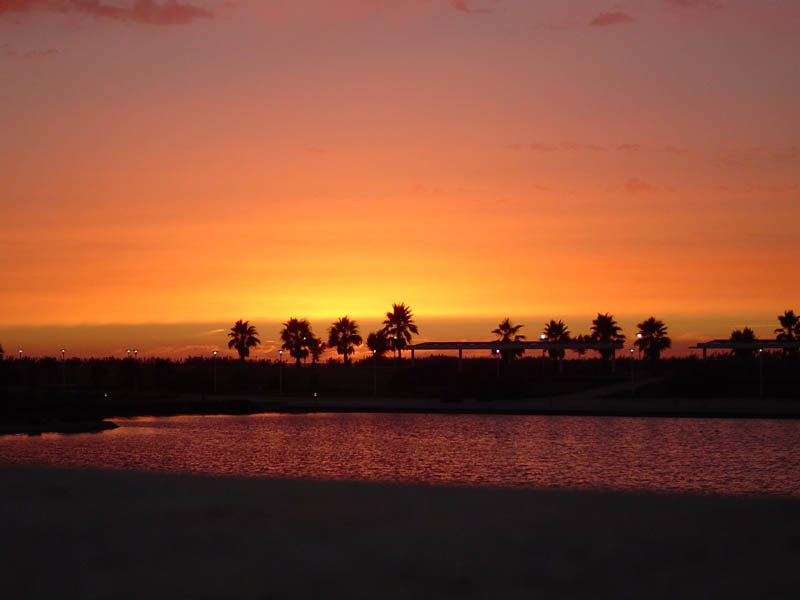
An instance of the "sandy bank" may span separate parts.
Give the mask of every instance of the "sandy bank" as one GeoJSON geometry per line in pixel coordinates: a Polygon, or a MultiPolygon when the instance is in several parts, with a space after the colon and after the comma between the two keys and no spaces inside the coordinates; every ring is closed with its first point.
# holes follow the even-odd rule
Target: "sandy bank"
{"type": "Polygon", "coordinates": [[[198,477],[112,472],[86,472],[0,467],[0,526],[3,536],[0,574],[7,597],[46,598],[438,598],[622,598],[796,597],[800,576],[800,501],[789,499],[664,496],[411,487],[370,484],[198,477]]]}

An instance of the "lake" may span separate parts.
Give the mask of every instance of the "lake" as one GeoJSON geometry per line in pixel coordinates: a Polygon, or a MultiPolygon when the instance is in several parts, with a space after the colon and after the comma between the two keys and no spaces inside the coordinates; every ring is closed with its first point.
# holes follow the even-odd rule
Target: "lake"
{"type": "Polygon", "coordinates": [[[800,495],[800,420],[567,417],[501,415],[365,414],[321,413],[116,419],[119,429],[93,434],[0,437],[0,463],[64,467],[281,478],[302,478],[540,489],[546,488],[746,495],[800,495]]]}

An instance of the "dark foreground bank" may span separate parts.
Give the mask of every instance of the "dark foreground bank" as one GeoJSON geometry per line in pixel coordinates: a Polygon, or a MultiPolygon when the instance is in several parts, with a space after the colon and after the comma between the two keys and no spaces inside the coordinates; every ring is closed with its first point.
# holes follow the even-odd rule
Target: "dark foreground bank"
{"type": "Polygon", "coordinates": [[[795,567],[800,555],[800,503],[797,499],[669,496],[388,486],[374,484],[197,477],[119,472],[89,472],[0,467],[0,525],[3,535],[0,575],[7,597],[46,598],[440,598],[621,598],[796,597],[800,573],[795,567]]]}

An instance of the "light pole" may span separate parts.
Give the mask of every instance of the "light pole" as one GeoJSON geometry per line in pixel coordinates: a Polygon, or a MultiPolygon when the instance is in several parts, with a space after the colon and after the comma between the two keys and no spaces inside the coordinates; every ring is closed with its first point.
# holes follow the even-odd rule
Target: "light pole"
{"type": "Polygon", "coordinates": [[[127,358],[130,358],[131,354],[131,350],[130,349],[126,349],[127,358]]]}
{"type": "Polygon", "coordinates": [[[279,350],[279,393],[281,396],[283,392],[282,373],[282,357],[283,349],[279,350]]]}
{"type": "Polygon", "coordinates": [[[635,388],[634,365],[634,347],[629,350],[631,361],[631,396],[634,397],[635,393],[635,388]]]}
{"type": "Polygon", "coordinates": [[[372,349],[373,359],[373,397],[377,397],[377,351],[372,349]]]}
{"type": "Polygon", "coordinates": [[[496,361],[496,372],[498,379],[500,375],[500,351],[499,349],[495,349],[496,361]]]}
{"type": "Polygon", "coordinates": [[[65,356],[66,349],[62,348],[60,350],[62,362],[63,360],[64,362],[65,356]]]}
{"type": "MultiPolygon", "coordinates": [[[[546,350],[543,346],[542,351],[543,351],[542,358],[542,375],[544,376],[545,372],[546,352],[546,350]]],[[[547,335],[543,333],[544,334],[540,334],[540,342],[544,343],[547,339],[547,335]]]]}
{"type": "Polygon", "coordinates": [[[135,360],[138,356],[138,349],[134,349],[133,351],[134,357],[135,360]]]}
{"type": "Polygon", "coordinates": [[[216,394],[217,390],[217,379],[216,360],[218,352],[216,349],[212,353],[212,359],[213,381],[213,393],[216,394]]]}
{"type": "Polygon", "coordinates": [[[22,357],[22,349],[18,349],[18,358],[21,359],[22,357]]]}
{"type": "Polygon", "coordinates": [[[641,360],[642,346],[642,342],[640,341],[644,338],[643,337],[642,333],[637,333],[638,347],[638,359],[641,360]]]}
{"type": "Polygon", "coordinates": [[[762,400],[764,395],[763,386],[763,356],[764,352],[763,348],[759,350],[759,396],[762,400]]]}

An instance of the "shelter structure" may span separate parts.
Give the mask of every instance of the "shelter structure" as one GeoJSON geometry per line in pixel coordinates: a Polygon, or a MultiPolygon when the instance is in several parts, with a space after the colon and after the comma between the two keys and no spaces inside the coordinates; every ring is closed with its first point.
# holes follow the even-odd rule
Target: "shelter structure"
{"type": "Polygon", "coordinates": [[[719,339],[706,342],[699,342],[694,346],[690,346],[690,349],[698,349],[702,350],[703,359],[706,359],[708,350],[747,350],[757,352],[773,349],[781,349],[785,350],[792,349],[800,349],[800,341],[788,342],[758,339],[747,342],[742,342],[732,341],[728,339],[719,339]]]}
{"type": "Polygon", "coordinates": [[[407,347],[411,352],[412,364],[417,351],[447,351],[458,350],[458,368],[462,370],[463,350],[490,350],[492,354],[499,355],[500,351],[505,350],[517,351],[522,350],[540,350],[545,351],[553,349],[581,351],[592,350],[598,351],[605,350],[612,350],[612,369],[615,365],[616,351],[623,348],[623,342],[597,343],[593,342],[553,341],[541,340],[543,341],[529,341],[507,342],[498,341],[478,342],[425,342],[411,345],[407,347]]]}

